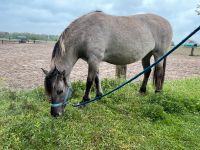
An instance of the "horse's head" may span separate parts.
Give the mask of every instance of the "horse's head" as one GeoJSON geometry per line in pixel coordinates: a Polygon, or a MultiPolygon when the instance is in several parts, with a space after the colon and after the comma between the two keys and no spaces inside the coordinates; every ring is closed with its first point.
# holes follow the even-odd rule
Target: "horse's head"
{"type": "Polygon", "coordinates": [[[65,107],[67,103],[69,98],[70,98],[72,92],[70,84],[67,80],[66,78],[65,71],[60,72],[56,67],[53,70],[49,71],[49,72],[43,69],[42,69],[45,75],[46,75],[45,77],[44,84],[46,92],[50,98],[51,106],[51,115],[55,117],[59,116],[59,115],[63,114],[64,110],[64,106],[65,107]]]}

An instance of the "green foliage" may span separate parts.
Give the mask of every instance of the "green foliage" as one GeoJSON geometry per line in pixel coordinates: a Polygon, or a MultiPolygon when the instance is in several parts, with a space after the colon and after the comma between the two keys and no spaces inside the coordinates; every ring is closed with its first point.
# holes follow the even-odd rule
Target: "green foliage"
{"type": "Polygon", "coordinates": [[[142,116],[145,117],[146,117],[152,120],[153,121],[155,121],[165,119],[165,113],[163,107],[159,105],[153,104],[146,104],[148,105],[143,105],[140,111],[142,112],[142,116]]]}
{"type": "Polygon", "coordinates": [[[197,9],[195,10],[197,13],[197,15],[200,15],[200,4],[198,4],[197,7],[197,9]]]}
{"type": "MultiPolygon", "coordinates": [[[[65,109],[66,111],[64,115],[58,118],[54,118],[50,116],[50,107],[43,88],[40,87],[30,91],[18,91],[0,88],[0,99],[1,103],[0,108],[0,149],[143,149],[147,150],[156,149],[198,149],[200,146],[199,138],[200,126],[200,118],[199,114],[200,108],[200,78],[195,79],[171,81],[166,82],[164,88],[164,92],[160,94],[155,94],[153,89],[149,84],[147,94],[141,96],[138,92],[140,83],[131,83],[113,94],[108,96],[97,102],[93,103],[82,109],[73,108],[70,104],[78,102],[82,99],[85,87],[85,83],[79,81],[72,83],[73,91],[73,96],[70,103],[65,109]]],[[[123,81],[109,80],[104,80],[102,84],[104,91],[108,91],[120,84],[123,81]]],[[[96,95],[93,87],[92,96],[96,95]]]]}

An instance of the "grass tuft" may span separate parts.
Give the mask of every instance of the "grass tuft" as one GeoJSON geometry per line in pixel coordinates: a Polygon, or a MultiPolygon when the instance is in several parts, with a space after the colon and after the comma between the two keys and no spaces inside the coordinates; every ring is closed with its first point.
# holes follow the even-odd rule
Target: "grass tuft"
{"type": "MultiPolygon", "coordinates": [[[[200,109],[200,78],[172,81],[166,81],[164,87],[163,93],[155,94],[154,90],[150,84],[148,86],[148,92],[144,96],[138,93],[140,83],[131,83],[114,93],[104,98],[100,101],[93,103],[82,109],[73,108],[71,104],[81,101],[85,87],[85,82],[79,81],[72,83],[73,91],[73,96],[69,104],[65,109],[65,114],[57,119],[50,116],[50,108],[47,97],[43,88],[39,87],[33,90],[23,91],[17,91],[3,88],[0,88],[0,99],[1,103],[0,108],[0,149],[145,149],[149,150],[154,149],[198,149],[200,146],[199,138],[200,128],[200,117],[199,113],[200,109]]],[[[105,93],[123,82],[122,80],[103,80],[102,85],[105,93]]],[[[91,96],[95,96],[95,89],[93,87],[91,96]]]]}

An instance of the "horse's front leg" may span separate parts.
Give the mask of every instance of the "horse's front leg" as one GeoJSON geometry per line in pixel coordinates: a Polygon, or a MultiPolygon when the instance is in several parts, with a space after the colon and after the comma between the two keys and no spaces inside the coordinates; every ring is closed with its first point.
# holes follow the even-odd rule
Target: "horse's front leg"
{"type": "MultiPolygon", "coordinates": [[[[99,79],[96,78],[99,67],[99,61],[94,61],[95,60],[91,61],[88,61],[89,68],[88,69],[88,75],[86,83],[85,95],[84,93],[83,100],[81,101],[86,101],[90,100],[90,95],[89,97],[91,87],[92,87],[93,82],[95,79],[95,83],[98,83],[99,85],[98,81],[99,83],[99,79]]],[[[98,85],[99,90],[100,92],[100,88],[99,88],[100,86],[98,85]]],[[[99,95],[99,92],[98,93],[99,95]]]]}

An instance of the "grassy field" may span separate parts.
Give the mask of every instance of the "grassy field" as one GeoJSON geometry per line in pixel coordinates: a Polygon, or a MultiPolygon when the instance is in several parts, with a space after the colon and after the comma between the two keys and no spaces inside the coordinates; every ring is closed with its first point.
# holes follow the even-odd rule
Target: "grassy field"
{"type": "MultiPolygon", "coordinates": [[[[139,83],[130,84],[117,92],[105,98],[98,102],[89,105],[82,109],[73,108],[71,104],[80,101],[84,90],[84,84],[80,82],[73,83],[74,94],[70,104],[66,108],[65,115],[59,118],[52,118],[49,113],[50,108],[45,95],[43,88],[38,88],[31,91],[17,91],[1,88],[0,91],[0,149],[62,149],[140,149],[149,150],[156,149],[161,150],[170,149],[186,149],[191,150],[200,149],[200,78],[186,80],[166,81],[163,94],[155,94],[151,84],[148,85],[148,92],[145,96],[138,93],[139,83]]],[[[106,92],[117,85],[122,81],[107,80],[103,80],[103,88],[106,92]]]]}

